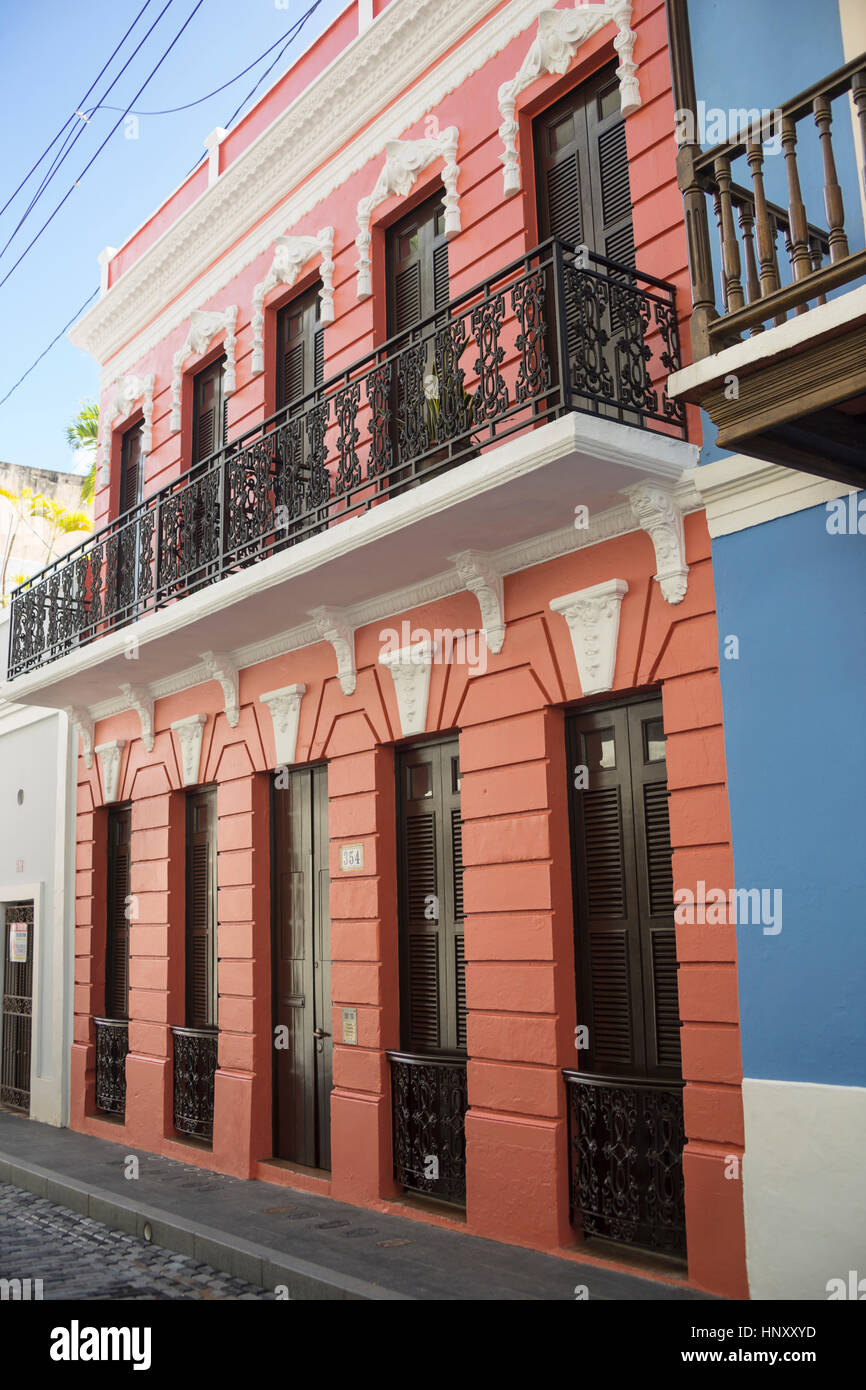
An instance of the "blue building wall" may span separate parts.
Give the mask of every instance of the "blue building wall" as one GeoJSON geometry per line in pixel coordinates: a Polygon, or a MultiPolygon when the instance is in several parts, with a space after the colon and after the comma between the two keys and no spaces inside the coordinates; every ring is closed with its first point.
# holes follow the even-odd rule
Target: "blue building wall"
{"type": "Polygon", "coordinates": [[[738,927],[738,967],[744,1076],[866,1086],[866,621],[866,535],[830,535],[823,505],[714,540],[713,553],[736,887],[782,889],[782,931],[768,936],[755,924],[738,927]],[[726,636],[739,638],[739,658],[725,659],[726,636]]]}

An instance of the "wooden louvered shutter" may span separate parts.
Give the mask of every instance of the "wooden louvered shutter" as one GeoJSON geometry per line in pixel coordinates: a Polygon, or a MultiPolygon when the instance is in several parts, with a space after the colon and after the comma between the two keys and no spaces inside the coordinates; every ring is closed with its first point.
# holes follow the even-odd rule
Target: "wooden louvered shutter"
{"type": "Polygon", "coordinates": [[[217,1023],[216,896],[216,792],[212,790],[190,794],[187,800],[187,836],[186,849],[187,871],[186,914],[186,1004],[187,1026],[197,1028],[215,1027],[217,1023]]]}
{"type": "Polygon", "coordinates": [[[288,408],[324,381],[324,332],[319,319],[319,287],[317,286],[293,300],[280,311],[277,321],[277,409],[288,408]]]}
{"type": "Polygon", "coordinates": [[[135,506],[141,501],[143,487],[143,472],[141,464],[141,448],[143,432],[143,426],[139,423],[124,433],[122,441],[120,494],[118,511],[121,515],[135,506]]]}
{"type": "Polygon", "coordinates": [[[225,442],[226,409],[223,388],[223,374],[226,360],[222,357],[194,377],[193,463],[197,463],[207,458],[221,448],[225,442]]]}
{"type": "Polygon", "coordinates": [[[108,818],[108,863],[105,1010],[107,1017],[122,1020],[128,1017],[129,945],[130,844],[131,828],[131,808],[124,806],[111,808],[108,818]]]}
{"type": "Polygon", "coordinates": [[[588,767],[588,786],[573,791],[578,1023],[589,1027],[589,1052],[581,1052],[581,1067],[591,1072],[659,1076],[680,1075],[676,945],[673,923],[672,872],[660,700],[590,712],[575,718],[571,765],[588,767]]]}
{"type": "Polygon", "coordinates": [[[448,249],[444,226],[444,209],[441,197],[436,196],[414,210],[389,231],[388,244],[389,291],[388,301],[389,334],[401,333],[448,304],[450,293],[448,249]]]}
{"type": "Polygon", "coordinates": [[[405,750],[399,757],[401,836],[399,881],[401,926],[402,1026],[403,1045],[410,1051],[465,1051],[466,1039],[465,979],[463,941],[462,849],[456,741],[405,750]]]}

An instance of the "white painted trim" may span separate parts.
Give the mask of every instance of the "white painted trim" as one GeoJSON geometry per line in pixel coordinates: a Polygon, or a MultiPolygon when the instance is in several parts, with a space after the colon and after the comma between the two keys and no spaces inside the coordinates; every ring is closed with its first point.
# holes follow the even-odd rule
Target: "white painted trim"
{"type": "Polygon", "coordinates": [[[264,371],[264,304],[269,291],[281,285],[292,286],[307,263],[318,254],[321,258],[320,320],[324,325],[334,321],[334,303],[333,280],[334,268],[333,253],[334,231],[332,226],[323,227],[315,236],[301,237],[286,235],[276,238],[273,261],[265,278],[254,287],[251,321],[253,334],[251,373],[256,376],[264,371]]]}
{"type": "Polygon", "coordinates": [[[204,354],[218,335],[223,334],[226,354],[223,388],[226,396],[232,395],[236,388],[236,328],[238,309],[236,305],[229,305],[224,311],[207,311],[195,308],[190,315],[190,326],[185,342],[173,355],[172,397],[170,423],[170,431],[175,434],[181,430],[181,400],[183,365],[188,356],[204,354]]]}
{"type": "Polygon", "coordinates": [[[605,692],[613,688],[617,652],[621,605],[629,586],[626,580],[612,579],[590,587],[551,599],[549,608],[563,617],[568,625],[583,696],[605,692]]]}
{"type": "Polygon", "coordinates": [[[785,353],[790,353],[808,343],[814,343],[841,330],[866,321],[866,286],[860,286],[786,321],[700,360],[670,375],[667,384],[668,395],[675,398],[697,388],[723,381],[726,376],[739,374],[758,367],[770,359],[785,353]]]}
{"type": "Polygon", "coordinates": [[[705,505],[709,533],[713,539],[827,503],[858,490],[841,483],[793,470],[746,455],[734,454],[690,470],[690,476],[705,505]]]}
{"type": "Polygon", "coordinates": [[[152,422],[154,398],[155,375],[152,373],[145,377],[132,374],[121,377],[116,381],[113,402],[104,413],[105,417],[102,423],[100,485],[107,485],[109,478],[110,459],[113,430],[130,416],[137,402],[141,400],[144,419],[141,450],[142,464],[152,448],[152,422]]]}
{"type": "Polygon", "coordinates": [[[388,141],[414,125],[535,20],[545,0],[511,0],[470,34],[491,8],[491,0],[402,0],[389,6],[224,170],[217,182],[199,196],[69,332],[70,340],[107,367],[106,380],[141,359],[198,305],[216,295],[288,227],[292,228],[352,175],[383,152],[388,141]],[[360,133],[344,145],[346,111],[360,133]],[[287,190],[286,151],[291,151],[291,187],[287,190]],[[154,304],[166,306],[151,323],[154,304]]]}

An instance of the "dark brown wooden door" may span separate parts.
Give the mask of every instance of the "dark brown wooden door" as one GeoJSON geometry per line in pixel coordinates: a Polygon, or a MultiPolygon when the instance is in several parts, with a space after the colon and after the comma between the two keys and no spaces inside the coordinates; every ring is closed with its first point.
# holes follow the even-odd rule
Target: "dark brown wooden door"
{"type": "Polygon", "coordinates": [[[558,236],[571,245],[585,244],[597,253],[628,266],[634,266],[634,240],[624,119],[621,113],[618,81],[613,66],[605,68],[535,120],[534,132],[540,237],[558,236]]]}
{"type": "Polygon", "coordinates": [[[34,947],[34,903],[30,901],[6,905],[4,917],[3,961],[0,965],[2,980],[2,1035],[0,1039],[0,1103],[27,1114],[30,1104],[33,951],[34,947]]]}
{"type": "Polygon", "coordinates": [[[217,948],[217,794],[213,787],[187,795],[186,857],[186,1026],[192,1028],[216,1028],[218,1023],[217,948]]]}
{"type": "Polygon", "coordinates": [[[292,301],[279,312],[277,319],[277,364],[276,395],[277,409],[287,408],[321,385],[324,379],[324,330],[321,324],[319,290],[318,285],[292,301]]]}
{"type": "Polygon", "coordinates": [[[588,1027],[589,1049],[579,1052],[579,1068],[591,1073],[667,1079],[681,1077],[680,1031],[672,869],[661,700],[657,699],[580,713],[570,721],[572,787],[578,1024],[588,1027]],[[578,787],[583,766],[588,770],[588,786],[578,787]]]}
{"type": "Polygon", "coordinates": [[[274,1144],[276,1157],[321,1169],[330,1169],[330,1107],[333,1041],[331,1034],[329,864],[327,765],[290,772],[286,787],[275,786],[273,796],[274,897],[273,948],[275,1048],[274,1097],[274,1144]]]}
{"type": "Polygon", "coordinates": [[[137,424],[125,432],[122,439],[120,489],[118,509],[120,516],[137,505],[142,500],[143,490],[143,465],[141,456],[143,432],[143,425],[137,424]]]}
{"type": "Polygon", "coordinates": [[[401,750],[398,756],[400,831],[398,874],[400,915],[401,1041],[404,1051],[462,1053],[466,1048],[462,836],[458,740],[454,739],[401,750]]]}
{"type": "Polygon", "coordinates": [[[389,335],[401,333],[415,326],[419,321],[447,305],[449,298],[449,273],[448,244],[445,238],[444,209],[441,197],[435,197],[422,204],[388,231],[388,303],[389,335]]]}
{"type": "Polygon", "coordinates": [[[128,1016],[130,877],[131,810],[128,805],[110,808],[108,816],[108,860],[105,1013],[107,1018],[115,1020],[126,1020],[128,1016]]]}
{"type": "Polygon", "coordinates": [[[193,416],[193,448],[192,463],[196,464],[218,451],[226,443],[227,425],[227,405],[223,385],[225,358],[220,358],[195,376],[194,381],[193,416]]]}

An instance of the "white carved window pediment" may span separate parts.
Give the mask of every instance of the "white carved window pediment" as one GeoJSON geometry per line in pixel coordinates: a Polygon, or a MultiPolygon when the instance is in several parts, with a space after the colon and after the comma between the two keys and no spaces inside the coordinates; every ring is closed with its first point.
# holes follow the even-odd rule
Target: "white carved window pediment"
{"type": "Polygon", "coordinates": [[[388,142],[385,148],[385,161],[371,193],[359,201],[357,209],[358,234],[356,240],[359,256],[355,266],[358,272],[357,297],[362,300],[372,294],[371,260],[370,255],[372,213],[377,206],[391,196],[406,197],[411,191],[419,174],[440,157],[444,161],[441,175],[445,190],[443,200],[445,211],[445,235],[449,240],[461,232],[461,223],[457,183],[460,171],[456,159],[459,131],[457,127],[450,126],[436,135],[413,140],[396,139],[388,142]]]}
{"type": "Polygon", "coordinates": [[[255,286],[253,293],[253,312],[252,317],[253,343],[251,373],[257,375],[264,371],[264,304],[269,291],[282,284],[292,286],[308,262],[317,255],[321,256],[320,318],[322,323],[332,323],[334,318],[333,276],[334,272],[333,250],[334,228],[329,226],[322,229],[314,236],[283,235],[276,239],[272,264],[265,278],[255,286]]]}
{"type": "Polygon", "coordinates": [[[521,183],[517,140],[519,128],[515,114],[519,94],[545,74],[565,74],[581,45],[608,23],[615,23],[618,31],[612,42],[619,58],[617,73],[620,85],[621,110],[624,116],[632,114],[642,104],[633,53],[636,35],[630,26],[632,7],[631,0],[605,0],[605,3],[575,4],[573,9],[544,9],[539,15],[536,36],[515,76],[498,89],[498,103],[502,123],[498,131],[504,147],[502,156],[505,197],[512,197],[520,191],[521,183]]]}
{"type": "Polygon", "coordinates": [[[110,480],[111,441],[116,422],[124,420],[131,415],[136,405],[141,401],[143,416],[141,459],[142,466],[152,447],[152,425],[155,379],[154,373],[144,377],[132,374],[119,377],[115,384],[111,404],[105,414],[102,428],[101,461],[98,481],[100,486],[106,486],[110,480]]]}
{"type": "Polygon", "coordinates": [[[226,364],[224,378],[224,392],[226,396],[232,395],[236,388],[236,337],[235,332],[238,310],[237,305],[230,305],[223,311],[193,310],[190,315],[190,326],[184,345],[174,354],[170,427],[171,433],[177,433],[181,428],[181,395],[183,362],[192,355],[201,355],[207,351],[216,337],[221,333],[225,335],[226,364]]]}

